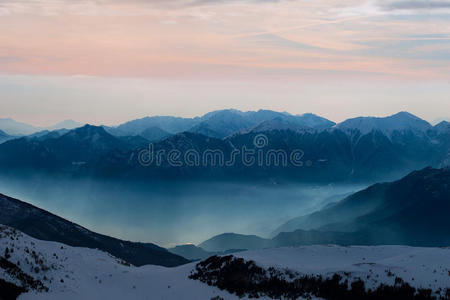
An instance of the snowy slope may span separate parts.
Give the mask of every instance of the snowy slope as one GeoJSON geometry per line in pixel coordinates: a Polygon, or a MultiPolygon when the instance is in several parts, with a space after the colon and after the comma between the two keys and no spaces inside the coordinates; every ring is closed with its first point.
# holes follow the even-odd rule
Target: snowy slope
{"type": "Polygon", "coordinates": [[[351,273],[349,279],[363,278],[367,287],[376,288],[382,283],[390,285],[394,284],[395,277],[399,277],[412,286],[418,288],[437,290],[441,288],[450,288],[450,248],[423,248],[403,246],[356,246],[346,247],[330,245],[317,245],[300,247],[267,249],[237,253],[234,256],[243,258],[247,260],[254,260],[259,266],[266,267],[286,268],[304,274],[310,274],[328,276],[338,273],[351,273]]]}
{"type": "MultiPolygon", "coordinates": [[[[195,263],[173,268],[154,266],[132,267],[104,252],[92,249],[71,247],[58,243],[37,240],[10,228],[0,225],[0,257],[8,252],[8,261],[18,265],[25,272],[48,288],[49,292],[38,292],[33,290],[20,296],[21,300],[34,299],[57,300],[110,299],[209,299],[219,296],[225,299],[239,299],[238,297],[198,281],[189,279],[188,276],[195,267],[195,263]]],[[[249,260],[254,260],[259,266],[266,267],[273,266],[281,270],[287,268],[302,274],[321,274],[329,277],[336,273],[343,274],[347,272],[347,278],[362,278],[369,286],[377,286],[382,282],[392,284],[396,276],[401,277],[412,286],[420,288],[444,289],[450,287],[450,248],[418,248],[399,246],[359,247],[317,246],[268,249],[254,251],[242,252],[234,255],[249,260]]],[[[0,278],[21,286],[21,281],[0,267],[0,278]]]]}
{"type": "Polygon", "coordinates": [[[385,135],[390,136],[392,132],[397,131],[411,130],[414,132],[424,132],[432,127],[427,121],[423,120],[418,117],[407,112],[399,112],[399,113],[386,117],[359,117],[346,120],[343,122],[336,125],[334,127],[344,130],[358,129],[362,134],[366,134],[374,130],[378,130],[384,133],[385,135]]]}
{"type": "MultiPolygon", "coordinates": [[[[0,252],[2,257],[6,248],[14,250],[8,260],[16,264],[20,261],[20,268],[35,279],[40,281],[49,288],[49,292],[38,292],[32,291],[19,297],[20,300],[31,299],[59,300],[106,299],[110,300],[119,299],[167,299],[210,299],[219,295],[226,299],[240,299],[225,292],[196,281],[187,278],[195,264],[190,264],[175,268],[168,268],[150,265],[138,268],[126,264],[104,252],[92,249],[70,247],[59,243],[36,240],[16,230],[0,225],[0,252]],[[39,268],[37,274],[35,268],[39,268]],[[37,257],[37,262],[33,257],[37,257]]],[[[20,286],[20,281],[15,279],[0,268],[0,278],[20,286]]]]}

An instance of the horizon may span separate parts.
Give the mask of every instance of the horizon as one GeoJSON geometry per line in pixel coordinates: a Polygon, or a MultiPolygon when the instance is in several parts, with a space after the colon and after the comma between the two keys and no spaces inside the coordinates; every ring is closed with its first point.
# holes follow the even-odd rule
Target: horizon
{"type": "Polygon", "coordinates": [[[367,118],[383,118],[388,117],[404,112],[409,113],[427,122],[433,126],[438,124],[443,121],[450,122],[450,118],[444,116],[431,120],[424,118],[419,115],[406,110],[399,111],[395,112],[385,115],[361,115],[351,116],[340,121],[336,121],[325,116],[314,112],[293,113],[288,111],[280,111],[268,109],[240,110],[236,108],[223,108],[192,116],[174,115],[146,115],[142,116],[132,119],[126,120],[120,123],[111,124],[107,124],[98,122],[82,122],[76,119],[72,118],[60,120],[53,123],[41,124],[37,124],[30,122],[26,120],[21,120],[8,116],[4,116],[0,115],[0,119],[8,119],[19,123],[23,123],[44,130],[50,127],[68,121],[78,122],[81,126],[87,125],[98,126],[103,126],[116,127],[130,121],[132,121],[150,117],[167,117],[192,118],[201,117],[208,113],[217,111],[230,110],[234,110],[245,113],[248,112],[255,112],[261,110],[269,110],[281,113],[287,113],[294,116],[300,116],[306,114],[312,114],[321,117],[325,118],[330,121],[334,122],[338,124],[347,120],[360,117],[367,118]]]}
{"type": "Polygon", "coordinates": [[[168,115],[184,117],[194,117],[212,111],[230,107],[244,111],[263,109],[278,111],[287,111],[293,114],[311,112],[338,123],[347,119],[360,116],[373,116],[380,117],[390,115],[400,111],[407,111],[432,123],[438,119],[448,119],[450,83],[429,83],[423,82],[401,83],[362,83],[347,81],[342,83],[326,81],[313,83],[301,82],[290,82],[283,84],[258,82],[211,82],[204,84],[198,82],[165,80],[152,84],[152,79],[70,78],[52,78],[44,81],[39,77],[27,77],[23,80],[16,76],[14,80],[0,75],[0,88],[3,92],[0,107],[1,116],[8,117],[37,126],[47,126],[58,123],[62,120],[72,119],[82,123],[96,123],[110,126],[151,115],[168,115]]]}

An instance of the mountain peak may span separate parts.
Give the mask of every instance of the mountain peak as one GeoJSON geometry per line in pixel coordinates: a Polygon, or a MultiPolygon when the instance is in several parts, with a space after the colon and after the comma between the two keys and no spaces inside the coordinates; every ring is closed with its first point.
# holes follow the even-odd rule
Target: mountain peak
{"type": "Polygon", "coordinates": [[[42,130],[42,128],[37,127],[24,123],[16,121],[10,118],[2,118],[4,119],[0,119],[0,129],[4,131],[6,134],[11,135],[28,135],[36,132],[42,130]]]}
{"type": "Polygon", "coordinates": [[[75,129],[70,132],[74,132],[78,134],[94,134],[96,133],[101,134],[105,134],[109,135],[102,126],[98,126],[87,124],[83,126],[75,129]]]}
{"type": "Polygon", "coordinates": [[[385,117],[359,117],[346,120],[343,122],[336,125],[336,129],[337,128],[345,130],[350,130],[354,129],[359,130],[362,134],[366,134],[374,130],[380,131],[388,135],[395,131],[411,130],[416,131],[423,132],[433,127],[428,122],[408,112],[403,111],[393,115],[385,117]]]}
{"type": "Polygon", "coordinates": [[[417,116],[410,113],[406,111],[402,111],[400,112],[399,112],[390,116],[392,118],[407,118],[419,120],[423,120],[417,116]]]}
{"type": "Polygon", "coordinates": [[[438,124],[434,126],[434,129],[438,131],[440,133],[450,133],[450,122],[444,121],[443,121],[438,124]]]}
{"type": "Polygon", "coordinates": [[[82,124],[71,119],[67,119],[56,124],[48,127],[46,129],[50,130],[49,131],[61,129],[73,129],[82,126],[82,124]]]}
{"type": "Polygon", "coordinates": [[[96,126],[87,124],[82,127],[77,128],[71,130],[65,134],[61,136],[61,139],[67,141],[71,140],[71,142],[86,142],[96,144],[100,143],[101,144],[106,143],[118,146],[122,145],[122,142],[110,134],[101,126],[96,126]]]}
{"type": "Polygon", "coordinates": [[[306,113],[299,115],[299,116],[305,124],[306,124],[310,127],[319,129],[328,128],[329,128],[335,125],[336,123],[325,118],[312,113],[306,113]]]}

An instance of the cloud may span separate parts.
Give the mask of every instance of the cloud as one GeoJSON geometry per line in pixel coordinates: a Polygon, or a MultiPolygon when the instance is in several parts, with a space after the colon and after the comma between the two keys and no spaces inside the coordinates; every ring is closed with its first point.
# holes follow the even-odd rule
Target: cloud
{"type": "Polygon", "coordinates": [[[288,2],[294,0],[79,0],[75,1],[71,0],[0,0],[0,17],[4,15],[18,14],[41,15],[49,16],[50,15],[76,14],[87,15],[143,15],[154,9],[159,9],[167,11],[175,11],[177,10],[201,8],[208,6],[225,6],[229,4],[256,5],[264,3],[269,3],[288,2]],[[137,9],[130,13],[129,9],[133,7],[137,9]]]}
{"type": "Polygon", "coordinates": [[[161,7],[172,8],[179,8],[201,6],[209,5],[232,4],[247,4],[270,3],[274,3],[282,1],[288,1],[286,0],[127,0],[129,1],[121,0],[104,0],[103,3],[129,3],[131,2],[157,6],[161,7]]]}
{"type": "Polygon", "coordinates": [[[428,1],[418,0],[416,1],[392,1],[385,3],[381,4],[381,7],[385,10],[389,11],[400,10],[427,10],[446,9],[450,9],[450,1],[428,1]]]}
{"type": "Polygon", "coordinates": [[[308,44],[295,41],[282,37],[276,34],[268,33],[262,33],[257,35],[251,35],[238,38],[238,39],[252,43],[256,44],[260,47],[279,47],[296,49],[301,50],[312,50],[317,51],[322,49],[308,44]]]}

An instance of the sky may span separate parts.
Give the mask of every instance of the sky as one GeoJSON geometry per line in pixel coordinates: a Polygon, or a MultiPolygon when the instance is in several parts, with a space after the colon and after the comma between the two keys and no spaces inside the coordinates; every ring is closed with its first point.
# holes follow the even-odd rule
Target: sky
{"type": "Polygon", "coordinates": [[[383,116],[406,110],[430,121],[450,117],[450,1],[355,0],[67,0],[1,0],[0,5],[0,117],[9,117],[36,125],[46,126],[69,118],[85,123],[113,125],[132,119],[153,115],[197,116],[216,109],[233,108],[244,110],[269,109],[297,114],[312,112],[338,122],[348,118],[363,115],[383,116]]]}

